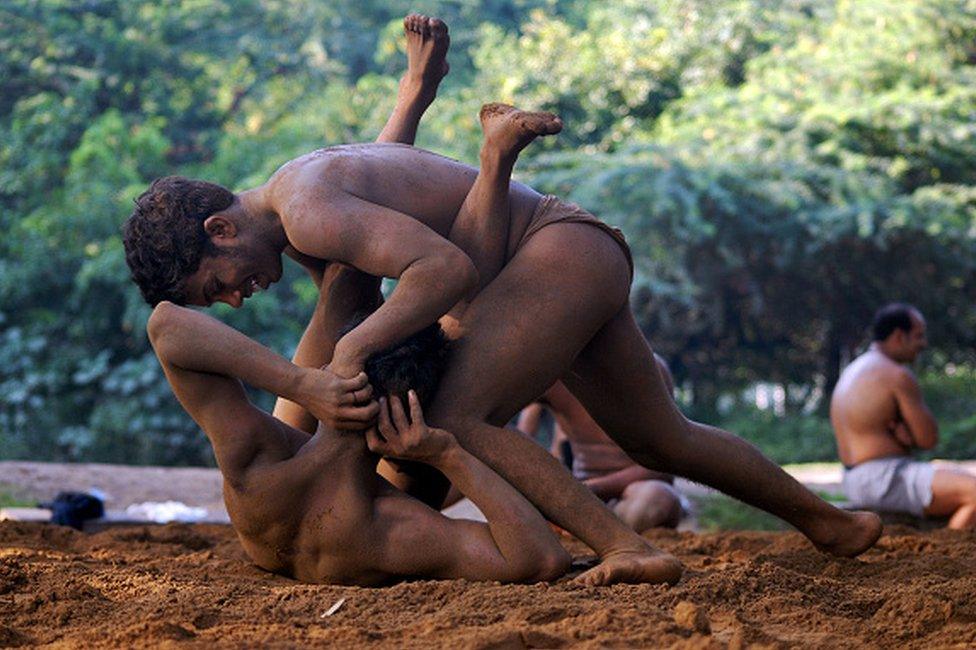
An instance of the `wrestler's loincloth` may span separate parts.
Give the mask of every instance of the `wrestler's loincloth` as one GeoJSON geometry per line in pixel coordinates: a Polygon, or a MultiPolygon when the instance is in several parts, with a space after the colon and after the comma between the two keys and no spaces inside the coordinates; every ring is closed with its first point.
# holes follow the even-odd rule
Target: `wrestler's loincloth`
{"type": "Polygon", "coordinates": [[[554,195],[545,195],[539,202],[534,211],[528,226],[515,248],[516,252],[526,241],[543,227],[556,223],[578,223],[591,225],[605,232],[620,246],[623,251],[633,276],[634,266],[632,254],[623,234],[619,229],[606,224],[576,204],[562,200],[554,195]]]}
{"type": "Polygon", "coordinates": [[[917,516],[922,516],[932,500],[932,482],[935,470],[931,463],[915,461],[908,456],[897,456],[866,461],[844,471],[842,482],[844,493],[853,506],[884,512],[907,512],[917,516]]]}

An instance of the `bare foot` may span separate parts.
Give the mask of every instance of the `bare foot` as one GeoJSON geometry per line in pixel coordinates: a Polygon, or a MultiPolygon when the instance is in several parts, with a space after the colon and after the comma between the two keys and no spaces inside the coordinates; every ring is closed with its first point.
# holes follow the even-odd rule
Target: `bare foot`
{"type": "Polygon", "coordinates": [[[607,554],[598,565],[575,578],[575,582],[590,586],[598,586],[619,583],[665,583],[673,585],[679,581],[683,572],[683,566],[679,560],[672,555],[649,548],[645,551],[629,551],[607,554]]]}
{"type": "Polygon", "coordinates": [[[821,541],[817,541],[811,536],[811,540],[818,549],[825,553],[841,557],[856,557],[870,548],[876,543],[882,533],[883,527],[881,520],[875,513],[863,511],[845,513],[846,522],[829,527],[824,535],[818,536],[821,541]]]}
{"type": "Polygon", "coordinates": [[[439,19],[413,13],[404,17],[404,27],[408,64],[408,68],[400,82],[401,90],[409,90],[433,101],[439,84],[450,69],[446,56],[450,42],[447,25],[439,19]]]}
{"type": "Polygon", "coordinates": [[[485,136],[484,147],[506,156],[514,157],[526,146],[537,137],[559,133],[563,126],[560,118],[553,113],[523,111],[512,106],[499,103],[490,103],[483,105],[479,115],[485,136]]]}

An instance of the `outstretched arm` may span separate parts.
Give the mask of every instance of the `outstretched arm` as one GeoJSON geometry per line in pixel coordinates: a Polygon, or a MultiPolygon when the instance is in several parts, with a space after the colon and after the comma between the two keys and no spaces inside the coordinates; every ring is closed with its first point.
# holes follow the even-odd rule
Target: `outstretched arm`
{"type": "Polygon", "coordinates": [[[378,428],[367,431],[367,442],[374,452],[429,464],[442,472],[483,511],[488,524],[449,519],[426,506],[397,492],[390,496],[377,498],[372,529],[368,538],[381,541],[374,547],[373,568],[390,574],[507,581],[532,581],[554,579],[567,570],[570,559],[543,518],[531,503],[496,473],[461,447],[449,432],[426,427],[417,397],[411,392],[409,399],[411,415],[409,422],[397,398],[393,398],[388,412],[384,401],[378,428]]]}
{"type": "MultiPolygon", "coordinates": [[[[363,423],[375,417],[379,405],[357,406],[367,382],[365,372],[350,379],[339,378],[327,369],[304,368],[294,364],[229,326],[203,313],[163,301],[154,309],[147,326],[151,342],[159,358],[175,368],[235,378],[255,387],[266,390],[301,405],[332,427],[347,429],[363,429],[363,423]]],[[[187,400],[199,399],[192,395],[186,395],[187,400]]]]}

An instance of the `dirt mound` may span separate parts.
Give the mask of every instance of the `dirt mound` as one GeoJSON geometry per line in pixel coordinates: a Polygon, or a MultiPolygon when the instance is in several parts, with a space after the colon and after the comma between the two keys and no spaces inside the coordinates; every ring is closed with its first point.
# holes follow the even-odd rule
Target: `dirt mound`
{"type": "MultiPolygon", "coordinates": [[[[140,647],[176,643],[189,646],[292,646],[301,645],[489,648],[624,647],[730,648],[763,647],[865,647],[898,648],[973,647],[976,643],[976,535],[945,530],[921,533],[905,528],[890,528],[874,550],[855,560],[830,558],[815,552],[800,535],[787,533],[730,533],[699,535],[664,531],[650,535],[654,542],[682,558],[688,569],[678,586],[622,585],[605,588],[580,587],[567,580],[552,584],[507,586],[459,581],[417,581],[376,589],[306,585],[263,572],[248,562],[230,527],[198,525],[117,528],[89,536],[53,526],[0,522],[0,648],[55,643],[85,647],[140,647]],[[343,597],[345,601],[332,615],[324,615],[343,597]]],[[[567,538],[566,546],[577,555],[586,555],[586,548],[567,538]]]]}

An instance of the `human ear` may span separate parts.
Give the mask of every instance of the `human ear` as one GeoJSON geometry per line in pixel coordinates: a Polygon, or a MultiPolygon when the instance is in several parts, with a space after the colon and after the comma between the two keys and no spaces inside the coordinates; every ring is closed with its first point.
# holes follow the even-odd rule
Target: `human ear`
{"type": "Polygon", "coordinates": [[[213,239],[228,239],[236,236],[236,226],[232,221],[221,215],[212,215],[204,221],[203,226],[206,233],[213,239]]]}

